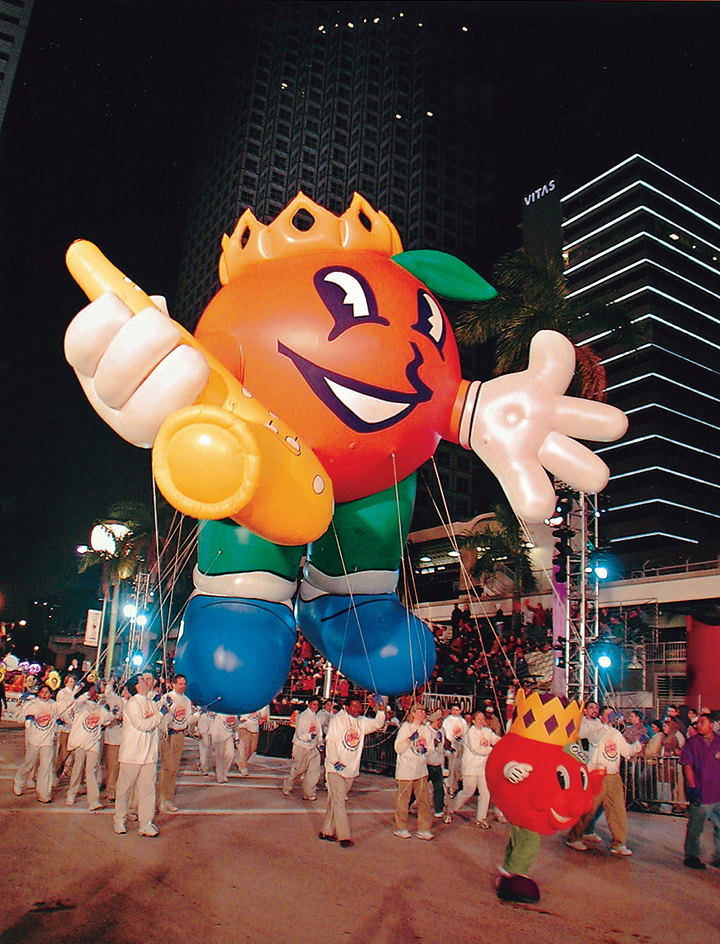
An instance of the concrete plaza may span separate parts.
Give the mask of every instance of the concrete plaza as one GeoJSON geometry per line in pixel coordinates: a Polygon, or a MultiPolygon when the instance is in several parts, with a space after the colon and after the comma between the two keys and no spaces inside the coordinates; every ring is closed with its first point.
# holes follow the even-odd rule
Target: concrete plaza
{"type": "MultiPolygon", "coordinates": [[[[0,833],[2,841],[0,944],[221,944],[243,942],[254,944],[476,944],[561,944],[699,944],[720,939],[720,868],[698,873],[682,867],[685,819],[629,813],[631,859],[611,858],[606,845],[583,854],[566,848],[562,835],[545,838],[533,872],[543,895],[537,905],[510,905],[497,900],[493,883],[507,837],[507,827],[496,824],[487,833],[474,828],[472,802],[447,826],[436,820],[434,841],[400,840],[393,836],[394,780],[361,774],[350,796],[349,808],[355,846],[348,849],[317,840],[326,798],[322,790],[316,803],[303,802],[298,792],[286,799],[279,788],[289,761],[255,756],[247,779],[231,774],[230,784],[219,785],[196,770],[197,742],[187,738],[176,801],[182,812],[155,817],[161,835],[155,839],[141,838],[131,822],[126,836],[114,835],[111,809],[90,813],[82,796],[71,809],[65,805],[66,789],[56,789],[52,805],[38,804],[33,790],[17,799],[12,793],[12,775],[22,756],[23,732],[15,723],[0,723],[0,833]]],[[[709,830],[703,850],[706,860],[711,858],[709,830]]],[[[603,819],[598,830],[607,839],[603,819]]]]}

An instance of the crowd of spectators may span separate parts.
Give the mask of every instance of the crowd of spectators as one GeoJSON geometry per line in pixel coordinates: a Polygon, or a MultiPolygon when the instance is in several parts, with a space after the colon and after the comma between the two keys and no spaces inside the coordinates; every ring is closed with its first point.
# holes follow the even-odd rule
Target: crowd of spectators
{"type": "Polygon", "coordinates": [[[437,624],[433,626],[438,652],[437,662],[432,681],[438,692],[472,694],[478,703],[489,699],[495,703],[502,697],[510,686],[529,685],[542,691],[548,691],[551,685],[554,659],[549,613],[541,605],[523,604],[517,601],[510,616],[499,609],[492,619],[472,617],[468,605],[461,609],[457,604],[452,612],[450,625],[437,624]]]}
{"type": "MultiPolygon", "coordinates": [[[[520,685],[550,691],[554,659],[549,612],[541,606],[517,601],[511,614],[504,614],[500,608],[491,620],[472,617],[468,606],[455,605],[449,624],[431,624],[437,647],[437,663],[429,683],[432,691],[450,695],[468,695],[477,704],[489,702],[503,709],[508,689],[520,685]]],[[[290,716],[299,704],[305,704],[313,695],[323,697],[326,680],[326,661],[299,632],[293,655],[288,681],[271,705],[272,715],[290,716]]],[[[346,679],[334,671],[329,689],[333,698],[345,699],[357,689],[346,679]]],[[[397,705],[403,717],[404,707],[397,705]]]]}

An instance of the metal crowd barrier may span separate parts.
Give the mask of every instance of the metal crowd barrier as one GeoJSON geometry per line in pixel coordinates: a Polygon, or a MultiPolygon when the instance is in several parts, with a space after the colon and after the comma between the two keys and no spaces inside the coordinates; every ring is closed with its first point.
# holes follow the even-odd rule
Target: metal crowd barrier
{"type": "Polygon", "coordinates": [[[624,779],[626,794],[626,805],[629,810],[680,815],[686,814],[688,804],[685,792],[683,770],[678,757],[671,756],[650,759],[643,757],[635,757],[624,762],[624,779]]]}
{"type": "Polygon", "coordinates": [[[394,776],[395,770],[396,756],[394,745],[398,730],[395,725],[388,725],[383,731],[369,733],[365,738],[363,753],[361,761],[361,771],[368,773],[379,774],[385,776],[394,776]]]}

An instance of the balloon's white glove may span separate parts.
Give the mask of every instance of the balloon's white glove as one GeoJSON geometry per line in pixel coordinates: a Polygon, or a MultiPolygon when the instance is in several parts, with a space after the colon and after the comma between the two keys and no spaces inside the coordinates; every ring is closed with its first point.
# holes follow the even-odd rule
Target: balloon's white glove
{"type": "Polygon", "coordinates": [[[181,341],[181,329],[168,317],[165,300],[157,296],[151,298],[155,306],[135,314],[115,295],[105,294],[79,312],[68,327],[65,338],[65,356],[75,371],[86,395],[96,411],[112,429],[129,442],[142,447],[151,447],[161,425],[172,412],[193,404],[206,384],[211,370],[202,352],[181,341]]]}
{"type": "Polygon", "coordinates": [[[503,775],[511,783],[516,784],[525,781],[533,769],[532,765],[525,763],[512,761],[507,763],[503,769],[503,775]]]}
{"type": "Polygon", "coordinates": [[[609,470],[601,459],[573,438],[607,442],[616,440],[625,433],[628,423],[625,414],[616,408],[594,401],[563,396],[574,374],[575,356],[572,343],[560,333],[540,330],[531,341],[529,364],[527,370],[495,378],[485,383],[473,382],[468,392],[460,425],[460,442],[466,448],[471,448],[497,477],[518,517],[530,522],[539,522],[553,514],[555,499],[554,489],[543,467],[574,489],[589,492],[600,492],[608,482],[609,470]]]}

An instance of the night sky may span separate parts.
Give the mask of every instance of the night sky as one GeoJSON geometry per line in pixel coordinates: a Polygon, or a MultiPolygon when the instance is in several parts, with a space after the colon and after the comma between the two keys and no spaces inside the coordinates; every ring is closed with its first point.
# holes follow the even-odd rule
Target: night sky
{"type": "MultiPolygon", "coordinates": [[[[62,349],[64,330],[84,299],[63,266],[65,249],[77,237],[89,238],[146,290],[167,295],[172,306],[198,141],[201,134],[206,85],[221,37],[235,32],[241,56],[243,32],[253,28],[254,3],[100,0],[36,0],[0,139],[0,265],[2,336],[0,343],[0,593],[5,600],[0,619],[19,619],[32,598],[97,583],[76,577],[76,545],[87,541],[91,524],[119,499],[151,500],[150,455],[122,442],[94,415],[65,361],[62,349]]],[[[522,196],[552,176],[573,187],[637,151],[720,200],[719,65],[720,19],[716,3],[494,2],[453,4],[466,11],[476,51],[467,68],[480,61],[489,80],[488,111],[469,132],[484,152],[486,215],[480,248],[482,274],[488,277],[496,256],[519,246],[522,196]]]]}

